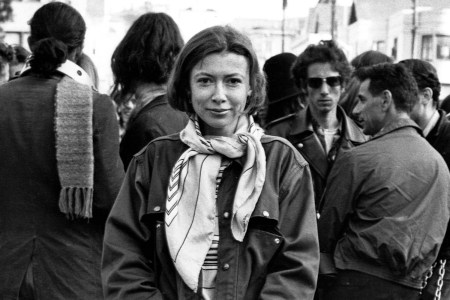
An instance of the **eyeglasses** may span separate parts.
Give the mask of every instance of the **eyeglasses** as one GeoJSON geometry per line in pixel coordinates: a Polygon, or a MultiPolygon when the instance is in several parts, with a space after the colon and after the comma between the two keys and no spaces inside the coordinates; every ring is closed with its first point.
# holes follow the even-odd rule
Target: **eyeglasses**
{"type": "Polygon", "coordinates": [[[329,77],[324,78],[316,77],[308,78],[307,81],[307,85],[310,87],[314,89],[320,88],[325,81],[330,87],[336,87],[341,85],[342,83],[342,77],[340,76],[331,76],[329,77]]]}

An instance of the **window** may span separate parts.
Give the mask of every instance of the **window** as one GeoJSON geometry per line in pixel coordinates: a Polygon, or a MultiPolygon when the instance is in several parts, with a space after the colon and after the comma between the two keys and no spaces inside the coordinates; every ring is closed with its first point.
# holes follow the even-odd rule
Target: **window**
{"type": "Polygon", "coordinates": [[[421,54],[421,58],[424,60],[429,61],[433,60],[433,39],[432,35],[423,35],[422,38],[421,54]]]}
{"type": "Polygon", "coordinates": [[[372,50],[378,51],[384,53],[385,53],[386,49],[386,45],[385,41],[374,41],[372,45],[372,50]]]}
{"type": "Polygon", "coordinates": [[[446,35],[437,35],[436,37],[437,51],[436,53],[437,59],[448,60],[450,60],[450,36],[446,35]]]}
{"type": "Polygon", "coordinates": [[[21,44],[21,34],[18,32],[7,32],[5,37],[4,41],[9,44],[21,44]]]}

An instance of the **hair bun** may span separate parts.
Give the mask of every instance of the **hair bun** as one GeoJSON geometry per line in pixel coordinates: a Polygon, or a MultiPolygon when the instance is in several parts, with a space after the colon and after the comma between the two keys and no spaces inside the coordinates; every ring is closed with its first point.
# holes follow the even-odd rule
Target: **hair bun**
{"type": "Polygon", "coordinates": [[[35,43],[33,48],[33,58],[30,62],[31,68],[41,73],[48,74],[52,73],[63,63],[67,60],[68,54],[68,48],[66,44],[59,40],[52,37],[48,37],[40,40],[35,43]]]}

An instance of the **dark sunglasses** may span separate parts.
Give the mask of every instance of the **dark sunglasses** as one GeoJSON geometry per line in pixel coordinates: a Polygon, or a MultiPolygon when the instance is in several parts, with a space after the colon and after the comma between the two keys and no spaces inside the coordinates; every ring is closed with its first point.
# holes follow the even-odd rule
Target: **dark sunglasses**
{"type": "Polygon", "coordinates": [[[329,77],[324,78],[316,77],[308,78],[307,81],[307,85],[312,88],[315,89],[320,88],[325,81],[330,87],[336,87],[341,85],[342,84],[342,80],[341,76],[331,76],[329,77]]]}

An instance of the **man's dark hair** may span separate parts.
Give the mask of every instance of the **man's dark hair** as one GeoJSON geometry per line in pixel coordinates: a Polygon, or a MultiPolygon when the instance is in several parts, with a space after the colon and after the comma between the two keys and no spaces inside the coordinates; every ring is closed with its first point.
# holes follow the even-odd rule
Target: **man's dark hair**
{"type": "Polygon", "coordinates": [[[369,92],[375,96],[381,94],[384,90],[389,90],[392,95],[396,109],[409,113],[418,101],[418,89],[415,81],[411,74],[406,68],[406,67],[400,64],[395,64],[385,63],[363,68],[356,70],[355,75],[361,82],[370,79],[369,92]]]}
{"type": "Polygon", "coordinates": [[[358,69],[362,67],[366,67],[381,63],[391,63],[394,61],[390,57],[381,52],[372,50],[368,50],[358,55],[354,58],[351,60],[350,64],[356,69],[358,69]]]}
{"type": "Polygon", "coordinates": [[[334,41],[330,40],[331,41],[322,41],[317,45],[310,45],[298,56],[292,67],[292,74],[295,80],[296,85],[302,90],[306,90],[306,83],[308,75],[308,67],[315,63],[329,63],[334,70],[339,73],[343,80],[342,87],[345,87],[351,72],[351,67],[343,51],[338,47],[334,41]]]}
{"type": "Polygon", "coordinates": [[[441,86],[436,70],[432,64],[426,61],[418,59],[405,59],[398,63],[403,65],[410,71],[414,78],[420,91],[428,87],[432,90],[433,94],[433,105],[438,108],[439,104],[439,101],[441,86]]]}

